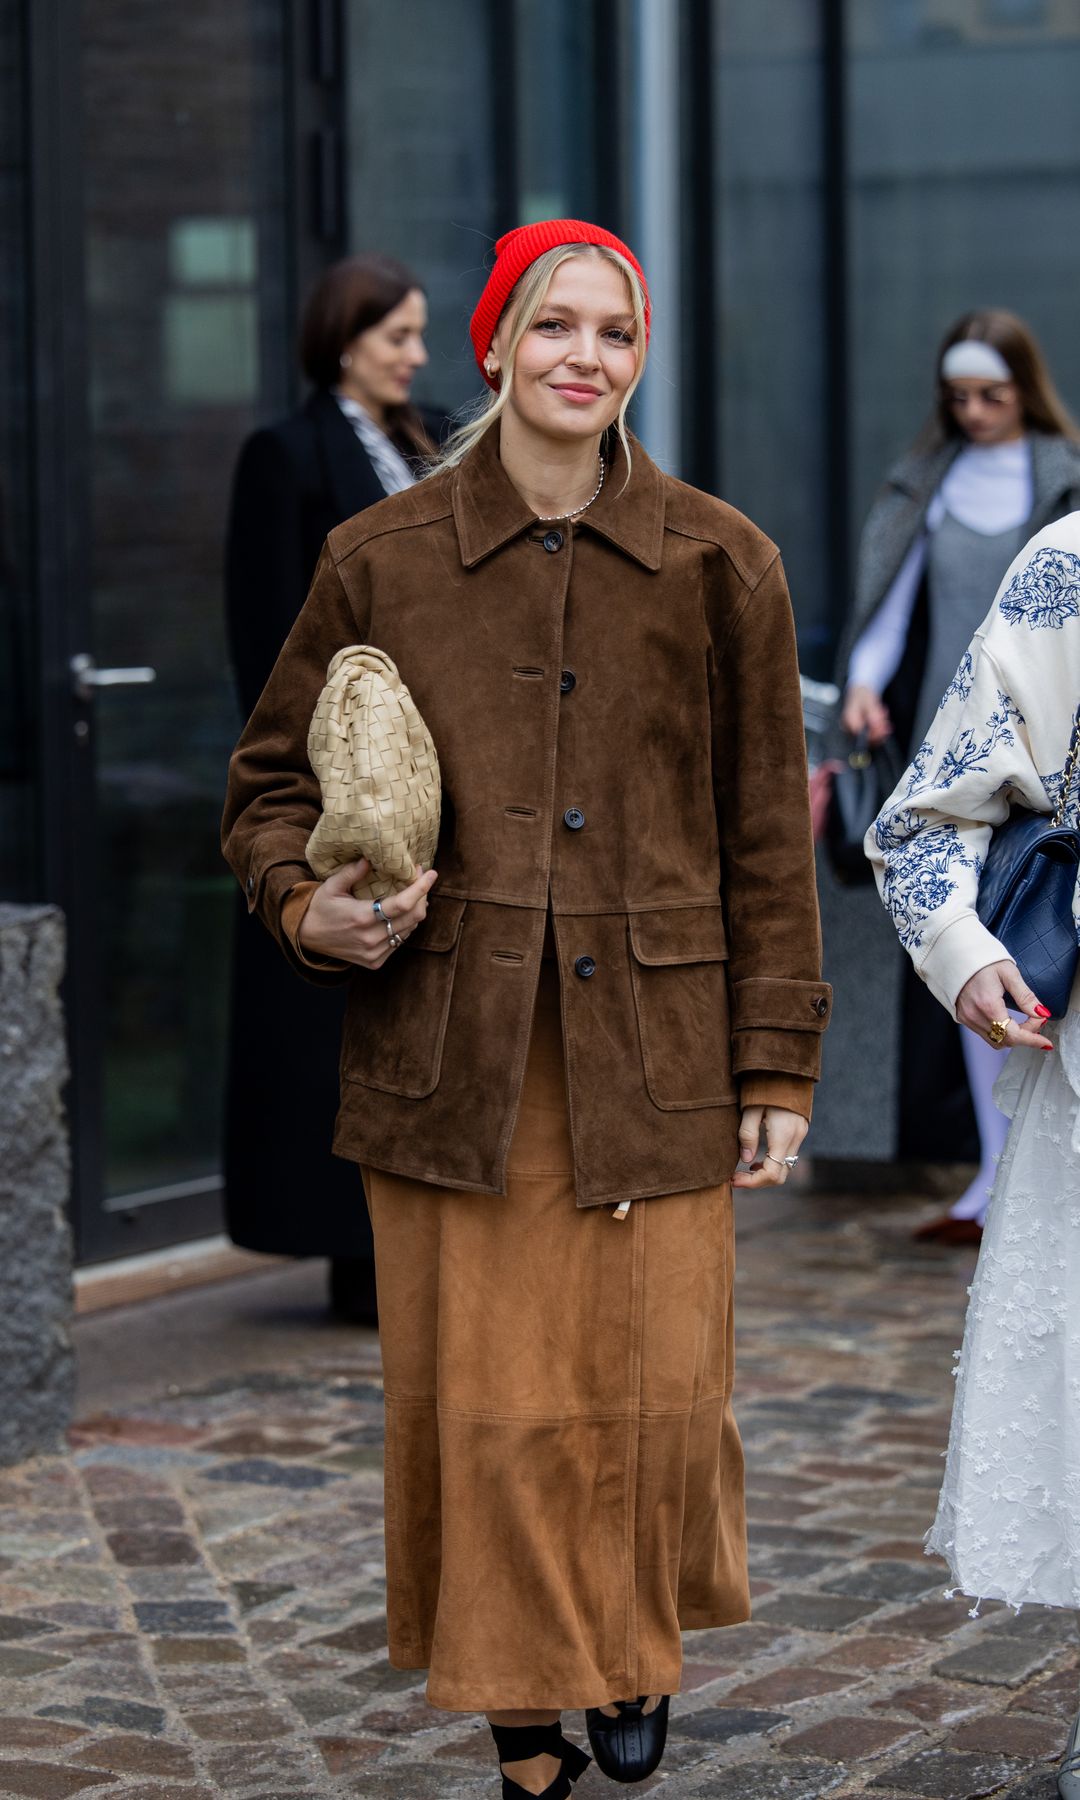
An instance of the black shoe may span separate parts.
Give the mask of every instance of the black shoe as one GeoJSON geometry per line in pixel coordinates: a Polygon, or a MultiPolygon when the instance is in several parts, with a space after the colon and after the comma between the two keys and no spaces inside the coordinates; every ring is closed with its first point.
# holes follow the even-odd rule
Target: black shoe
{"type": "Polygon", "coordinates": [[[518,1796],[526,1796],[526,1800],[567,1800],[572,1791],[572,1783],[578,1779],[590,1762],[589,1756],[577,1746],[562,1736],[561,1723],[557,1721],[549,1725],[516,1727],[490,1726],[500,1763],[523,1761],[544,1754],[560,1759],[561,1771],[540,1796],[531,1796],[528,1791],[503,1773],[502,1779],[502,1800],[517,1800],[518,1796]]]}
{"type": "Polygon", "coordinates": [[[586,1725],[591,1746],[599,1769],[612,1780],[625,1783],[639,1782],[647,1778],[660,1764],[666,1744],[670,1697],[664,1695],[650,1714],[642,1711],[649,1696],[614,1703],[619,1709],[618,1717],[612,1718],[598,1708],[586,1709],[586,1725]]]}
{"type": "Polygon", "coordinates": [[[332,1313],[340,1322],[377,1328],[378,1322],[374,1263],[371,1257],[334,1257],[329,1264],[329,1302],[332,1313]]]}

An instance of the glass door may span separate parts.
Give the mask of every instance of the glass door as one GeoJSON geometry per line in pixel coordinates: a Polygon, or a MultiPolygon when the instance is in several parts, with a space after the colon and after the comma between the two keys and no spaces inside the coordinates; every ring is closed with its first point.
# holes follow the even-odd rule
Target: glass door
{"type": "Polygon", "coordinates": [[[74,989],[84,1016],[73,1023],[83,1174],[77,1221],[81,1260],[121,1254],[212,1232],[220,1220],[220,1154],[234,885],[219,855],[218,824],[227,758],[239,726],[227,663],[222,598],[223,539],[232,467],[245,432],[288,404],[292,378],[291,303],[287,279],[286,10],[273,0],[228,6],[205,0],[165,9],[149,0],[82,0],[79,56],[87,455],[81,461],[88,543],[84,639],[69,644],[72,753],[92,759],[88,809],[74,819],[72,954],[91,963],[74,989]],[[86,1167],[86,1138],[96,1139],[95,1169],[86,1167]]]}

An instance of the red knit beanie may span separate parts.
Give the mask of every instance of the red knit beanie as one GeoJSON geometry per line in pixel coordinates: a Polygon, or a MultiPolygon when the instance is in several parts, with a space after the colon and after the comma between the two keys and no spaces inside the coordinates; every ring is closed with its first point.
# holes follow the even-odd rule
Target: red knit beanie
{"type": "Polygon", "coordinates": [[[498,378],[491,379],[484,369],[484,359],[489,351],[500,317],[517,282],[530,265],[542,254],[558,247],[586,243],[613,249],[625,258],[640,279],[644,291],[646,343],[649,335],[651,310],[648,290],[643,271],[629,247],[615,235],[601,227],[577,219],[555,219],[517,227],[496,242],[496,260],[472,317],[470,333],[478,365],[489,387],[498,388],[498,378]]]}

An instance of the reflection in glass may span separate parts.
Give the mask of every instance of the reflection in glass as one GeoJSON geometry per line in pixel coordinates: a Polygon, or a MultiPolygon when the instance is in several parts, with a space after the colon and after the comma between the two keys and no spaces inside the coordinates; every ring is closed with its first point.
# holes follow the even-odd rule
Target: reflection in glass
{"type": "Polygon", "coordinates": [[[90,453],[93,553],[94,653],[100,665],[149,664],[158,671],[154,687],[99,691],[95,704],[99,926],[104,953],[107,1184],[112,1196],[212,1184],[218,1171],[233,883],[219,856],[218,823],[226,762],[238,728],[224,642],[221,562],[228,489],[238,444],[257,419],[287,404],[291,370],[284,302],[283,12],[271,0],[230,8],[210,0],[164,9],[147,0],[85,0],[82,10],[86,135],[84,158],[92,430],[90,453]],[[280,362],[260,366],[258,343],[280,345],[280,362]]]}

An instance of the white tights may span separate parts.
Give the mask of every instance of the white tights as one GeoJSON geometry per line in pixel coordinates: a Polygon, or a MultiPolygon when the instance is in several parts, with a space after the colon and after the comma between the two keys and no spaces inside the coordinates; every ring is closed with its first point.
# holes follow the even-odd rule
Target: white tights
{"type": "Polygon", "coordinates": [[[950,1209],[950,1216],[957,1219],[972,1219],[981,1225],[984,1221],[999,1156],[1004,1148],[1010,1121],[995,1105],[992,1096],[993,1085],[1003,1066],[1003,1054],[965,1027],[960,1027],[963,1053],[977,1125],[980,1147],[980,1166],[974,1181],[950,1209]]]}

